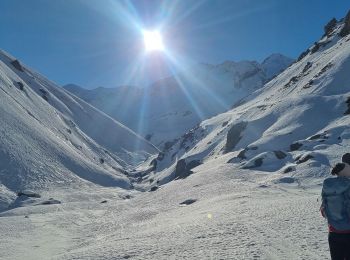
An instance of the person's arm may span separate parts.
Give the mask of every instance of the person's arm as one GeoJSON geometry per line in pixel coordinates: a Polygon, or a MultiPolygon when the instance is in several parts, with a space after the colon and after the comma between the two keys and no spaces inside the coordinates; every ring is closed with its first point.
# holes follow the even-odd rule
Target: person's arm
{"type": "Polygon", "coordinates": [[[325,210],[323,198],[322,201],[320,208],[320,212],[322,216],[322,217],[326,218],[325,210]]]}

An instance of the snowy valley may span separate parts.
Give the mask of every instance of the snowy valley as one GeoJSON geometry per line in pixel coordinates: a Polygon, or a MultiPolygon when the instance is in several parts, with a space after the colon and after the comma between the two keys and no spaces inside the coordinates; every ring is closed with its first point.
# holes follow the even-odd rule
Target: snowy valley
{"type": "Polygon", "coordinates": [[[178,75],[158,81],[145,90],[134,87],[87,90],[72,85],[61,88],[2,50],[0,54],[0,226],[0,259],[289,259],[327,259],[329,255],[327,240],[327,225],[319,213],[319,198],[321,186],[330,169],[350,147],[350,12],[342,21],[332,21],[326,26],[324,35],[294,61],[281,55],[272,55],[261,64],[254,62],[227,62],[217,65],[200,65],[178,75]]]}

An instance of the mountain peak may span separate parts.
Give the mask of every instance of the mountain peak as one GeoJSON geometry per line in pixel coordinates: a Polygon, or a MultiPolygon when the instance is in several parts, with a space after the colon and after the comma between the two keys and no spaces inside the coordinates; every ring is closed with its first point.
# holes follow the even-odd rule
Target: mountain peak
{"type": "Polygon", "coordinates": [[[281,72],[294,62],[294,59],[291,58],[279,53],[274,53],[265,58],[261,64],[265,72],[268,79],[270,79],[281,72]]]}

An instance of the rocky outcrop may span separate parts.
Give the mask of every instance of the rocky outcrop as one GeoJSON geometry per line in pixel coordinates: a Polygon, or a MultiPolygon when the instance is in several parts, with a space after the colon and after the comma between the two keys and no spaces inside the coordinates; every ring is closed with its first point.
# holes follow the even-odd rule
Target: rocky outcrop
{"type": "Polygon", "coordinates": [[[350,11],[349,11],[344,19],[344,25],[342,29],[339,34],[339,36],[343,37],[347,36],[350,32],[350,11]]]}
{"type": "Polygon", "coordinates": [[[227,138],[224,152],[226,153],[232,150],[238,143],[241,140],[243,131],[244,131],[247,126],[248,123],[243,121],[232,126],[229,130],[227,134],[227,138]]]}
{"type": "Polygon", "coordinates": [[[18,60],[13,60],[11,63],[13,66],[14,67],[18,70],[22,72],[24,72],[24,69],[18,60]]]}
{"type": "Polygon", "coordinates": [[[290,145],[290,151],[295,151],[302,147],[303,144],[297,142],[290,145]]]}
{"type": "Polygon", "coordinates": [[[333,18],[325,25],[324,30],[326,36],[330,36],[335,28],[335,27],[337,23],[337,22],[336,18],[333,18]]]}
{"type": "Polygon", "coordinates": [[[193,160],[188,163],[187,164],[185,159],[182,159],[177,162],[175,172],[175,179],[183,179],[187,177],[193,173],[191,170],[196,167],[200,165],[202,163],[198,160],[193,160]]]}
{"type": "Polygon", "coordinates": [[[188,205],[192,204],[198,200],[195,199],[188,199],[180,203],[180,205],[188,205]]]}

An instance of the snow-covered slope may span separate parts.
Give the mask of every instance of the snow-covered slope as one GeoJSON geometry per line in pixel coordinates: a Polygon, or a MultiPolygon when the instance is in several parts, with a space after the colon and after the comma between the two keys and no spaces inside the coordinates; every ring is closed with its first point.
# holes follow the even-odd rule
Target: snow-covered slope
{"type": "Polygon", "coordinates": [[[235,164],[237,168],[250,169],[256,169],[273,174],[282,181],[297,182],[299,177],[321,177],[328,174],[329,167],[337,161],[343,153],[349,152],[350,142],[350,35],[338,36],[344,26],[344,22],[338,22],[321,39],[302,54],[298,61],[264,86],[242,101],[240,105],[229,111],[204,121],[186,133],[176,142],[170,145],[159,155],[157,159],[150,162],[156,169],[149,178],[154,181],[153,185],[167,182],[175,178],[183,178],[191,174],[191,169],[218,157],[226,157],[226,162],[235,164]]]}
{"type": "Polygon", "coordinates": [[[254,61],[245,61],[237,62],[227,61],[218,65],[200,64],[185,71],[181,71],[177,75],[157,81],[145,90],[131,86],[125,86],[114,89],[99,88],[91,90],[84,89],[75,85],[67,85],[65,88],[123,123],[152,142],[156,145],[163,146],[166,141],[171,141],[203,120],[228,110],[239,100],[262,86],[272,76],[289,66],[293,60],[282,55],[275,54],[266,59],[262,64],[254,61]]]}
{"type": "Polygon", "coordinates": [[[267,79],[271,79],[279,74],[286,68],[291,64],[295,61],[294,60],[281,54],[275,53],[266,58],[261,64],[265,72],[267,79]]]}
{"type": "Polygon", "coordinates": [[[5,52],[1,51],[0,56],[0,194],[0,204],[6,204],[15,191],[26,189],[33,189],[37,190],[48,189],[52,186],[59,186],[93,184],[130,188],[131,184],[124,171],[133,163],[137,163],[152,154],[157,153],[157,149],[123,125],[93,107],[84,101],[74,96],[23,65],[5,52]]]}

